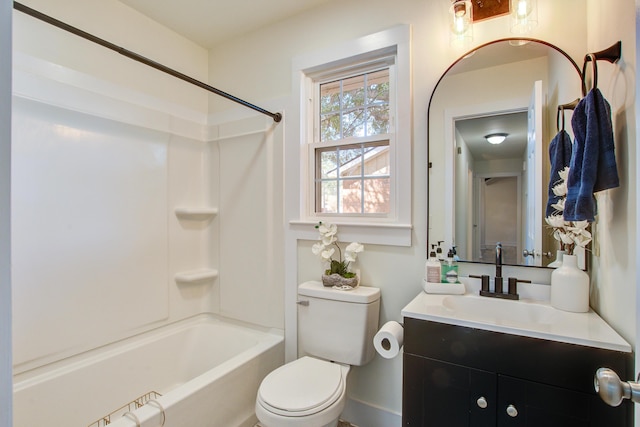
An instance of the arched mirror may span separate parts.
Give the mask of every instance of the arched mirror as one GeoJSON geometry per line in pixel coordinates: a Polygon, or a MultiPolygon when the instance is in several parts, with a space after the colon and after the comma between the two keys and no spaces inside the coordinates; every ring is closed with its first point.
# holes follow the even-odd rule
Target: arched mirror
{"type": "Polygon", "coordinates": [[[502,242],[504,264],[543,267],[554,261],[557,247],[544,222],[549,176],[549,143],[563,124],[571,135],[570,110],[565,110],[566,120],[557,120],[558,107],[575,100],[581,96],[580,70],[574,60],[556,46],[538,40],[502,39],[476,48],[453,63],[438,81],[431,98],[428,111],[428,244],[442,246],[444,253],[454,246],[461,261],[494,263],[496,242],[502,242]],[[499,144],[488,136],[503,136],[499,144]]]}

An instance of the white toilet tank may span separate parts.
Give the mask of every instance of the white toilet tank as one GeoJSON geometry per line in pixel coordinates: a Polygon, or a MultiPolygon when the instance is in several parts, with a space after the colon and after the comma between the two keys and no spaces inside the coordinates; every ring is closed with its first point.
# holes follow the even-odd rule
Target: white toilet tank
{"type": "Polygon", "coordinates": [[[372,287],[361,286],[349,291],[337,290],[330,287],[324,287],[321,282],[310,281],[298,286],[298,345],[300,356],[307,355],[345,364],[359,366],[368,363],[374,356],[373,338],[378,329],[380,298],[380,289],[372,287]]]}

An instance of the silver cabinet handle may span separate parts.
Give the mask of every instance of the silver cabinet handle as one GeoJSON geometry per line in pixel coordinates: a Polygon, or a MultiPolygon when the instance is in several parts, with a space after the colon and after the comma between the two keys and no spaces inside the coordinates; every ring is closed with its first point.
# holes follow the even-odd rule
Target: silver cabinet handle
{"type": "Polygon", "coordinates": [[[606,368],[599,368],[594,377],[594,386],[595,390],[600,396],[604,402],[611,406],[619,406],[624,399],[630,399],[636,403],[640,403],[640,382],[629,382],[621,381],[618,375],[613,370],[606,368]]]}
{"type": "Polygon", "coordinates": [[[482,409],[483,409],[487,408],[488,404],[488,403],[485,397],[483,396],[482,396],[478,398],[476,402],[478,407],[479,407],[482,409]]]}
{"type": "Polygon", "coordinates": [[[307,300],[298,300],[297,303],[298,305],[305,306],[309,306],[309,301],[307,300]]]}
{"type": "Polygon", "coordinates": [[[518,416],[518,412],[515,406],[513,405],[509,405],[506,410],[506,413],[511,417],[516,417],[518,416]]]}

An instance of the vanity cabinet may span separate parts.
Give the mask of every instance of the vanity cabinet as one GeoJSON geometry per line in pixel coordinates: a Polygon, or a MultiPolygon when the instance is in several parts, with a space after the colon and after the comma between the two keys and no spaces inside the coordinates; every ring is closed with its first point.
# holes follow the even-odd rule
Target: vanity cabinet
{"type": "Polygon", "coordinates": [[[633,420],[632,403],[625,401],[618,407],[607,406],[594,391],[593,377],[598,367],[609,367],[625,378],[633,377],[632,354],[628,353],[502,333],[405,317],[403,384],[403,427],[487,427],[491,426],[570,427],[631,427],[633,420]]]}

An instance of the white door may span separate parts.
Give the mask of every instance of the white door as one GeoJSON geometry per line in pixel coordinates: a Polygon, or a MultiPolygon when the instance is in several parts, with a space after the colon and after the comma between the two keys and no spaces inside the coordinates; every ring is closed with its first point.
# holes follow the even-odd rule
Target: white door
{"type": "Polygon", "coordinates": [[[526,187],[524,196],[525,216],[523,221],[525,233],[524,249],[529,253],[534,255],[525,257],[526,265],[537,266],[542,266],[542,213],[543,209],[542,202],[542,159],[544,155],[542,147],[542,101],[542,81],[535,81],[528,110],[527,154],[525,175],[526,187]]]}

